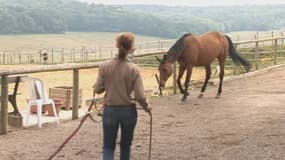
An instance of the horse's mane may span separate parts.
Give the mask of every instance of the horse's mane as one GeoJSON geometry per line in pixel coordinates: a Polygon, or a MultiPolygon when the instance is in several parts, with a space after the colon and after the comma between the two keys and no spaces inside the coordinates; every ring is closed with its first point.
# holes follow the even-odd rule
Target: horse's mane
{"type": "Polygon", "coordinates": [[[181,38],[177,40],[174,44],[169,50],[166,55],[167,55],[167,60],[172,61],[176,61],[181,54],[183,53],[184,49],[184,39],[188,36],[193,35],[190,33],[186,33],[188,34],[184,34],[181,38]]]}

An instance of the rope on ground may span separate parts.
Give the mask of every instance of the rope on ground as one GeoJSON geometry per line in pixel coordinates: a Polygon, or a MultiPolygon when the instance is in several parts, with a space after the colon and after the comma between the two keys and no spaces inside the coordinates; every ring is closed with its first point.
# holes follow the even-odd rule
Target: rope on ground
{"type": "Polygon", "coordinates": [[[162,88],[160,87],[160,83],[159,78],[157,74],[155,74],[155,77],[159,87],[158,86],[159,92],[159,96],[163,96],[162,92],[162,88]]]}
{"type": "MultiPolygon", "coordinates": [[[[150,121],[149,124],[150,122],[149,135],[149,140],[148,155],[148,160],[151,160],[151,156],[152,146],[152,132],[153,120],[152,113],[150,110],[148,113],[150,117],[150,121]]],[[[138,109],[145,110],[142,108],[136,108],[138,109]]]]}
{"type": "MultiPolygon", "coordinates": [[[[92,100],[92,101],[88,109],[88,111],[81,120],[80,123],[77,128],[73,131],[71,135],[66,138],[66,139],[60,146],[48,159],[48,160],[52,160],[63,148],[75,135],[80,129],[88,117],[95,123],[98,122],[92,117],[91,112],[92,114],[91,110],[94,104],[96,110],[99,113],[96,115],[101,116],[101,110],[100,109],[99,111],[96,105],[95,100],[92,100]]],[[[148,160],[151,160],[152,141],[152,115],[151,110],[149,113],[148,111],[150,118],[150,124],[149,137],[150,135],[149,141],[148,160]]]]}
{"type": "Polygon", "coordinates": [[[149,147],[148,160],[151,160],[151,156],[152,144],[152,114],[153,113],[149,112],[150,120],[150,128],[149,133],[150,131],[149,136],[150,136],[149,139],[149,147]]]}
{"type": "Polygon", "coordinates": [[[97,111],[97,107],[95,101],[93,100],[90,105],[88,109],[88,111],[81,120],[80,123],[77,128],[73,131],[71,135],[66,138],[66,139],[60,146],[48,159],[48,160],[52,160],[62,149],[75,135],[80,129],[88,117],[95,123],[98,122],[92,117],[91,112],[92,114],[91,110],[93,106],[94,105],[97,111]]]}

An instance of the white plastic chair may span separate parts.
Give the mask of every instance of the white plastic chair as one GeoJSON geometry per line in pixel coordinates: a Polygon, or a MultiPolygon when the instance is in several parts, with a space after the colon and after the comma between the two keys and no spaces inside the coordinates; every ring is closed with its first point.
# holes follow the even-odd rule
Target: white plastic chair
{"type": "Polygon", "coordinates": [[[56,112],[55,104],[53,100],[49,98],[47,94],[42,80],[35,78],[27,77],[23,80],[25,81],[30,92],[30,97],[28,100],[28,109],[27,113],[26,124],[29,124],[29,117],[31,113],[31,109],[32,105],[36,105],[37,107],[37,119],[38,127],[40,128],[42,125],[41,119],[42,117],[42,111],[43,105],[47,104],[51,104],[57,124],[59,124],[58,116],[56,112]]]}

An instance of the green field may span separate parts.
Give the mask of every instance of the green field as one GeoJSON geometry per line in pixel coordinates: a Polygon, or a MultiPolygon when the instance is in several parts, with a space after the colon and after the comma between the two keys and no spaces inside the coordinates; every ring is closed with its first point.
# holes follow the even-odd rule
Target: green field
{"type": "MultiPolygon", "coordinates": [[[[21,35],[0,35],[0,51],[5,51],[10,50],[8,51],[31,50],[37,50],[47,48],[64,48],[68,49],[77,48],[83,48],[81,47],[92,48],[102,46],[114,46],[117,33],[92,32],[68,32],[64,34],[43,34],[21,35]]],[[[146,36],[136,35],[136,42],[142,42],[155,40],[162,39],[162,38],[146,36]]]]}
{"type": "MultiPolygon", "coordinates": [[[[25,51],[30,50],[35,51],[43,49],[59,49],[63,48],[65,49],[84,48],[90,48],[88,49],[105,47],[107,46],[114,47],[115,42],[115,38],[118,33],[100,32],[68,32],[64,34],[38,34],[16,35],[0,35],[0,51],[25,51]]],[[[254,39],[255,35],[258,33],[259,38],[267,38],[272,36],[272,31],[239,31],[241,32],[233,32],[227,33],[234,41],[241,40],[250,40],[254,39]]],[[[143,42],[160,40],[164,40],[163,38],[155,37],[148,36],[136,35],[136,43],[143,42]]],[[[278,31],[273,31],[275,36],[280,36],[282,32],[278,31]]]]}

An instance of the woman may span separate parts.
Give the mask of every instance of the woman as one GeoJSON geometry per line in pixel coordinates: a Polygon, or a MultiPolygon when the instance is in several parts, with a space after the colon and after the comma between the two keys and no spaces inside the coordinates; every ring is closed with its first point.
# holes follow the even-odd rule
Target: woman
{"type": "Polygon", "coordinates": [[[134,130],[136,125],[137,119],[137,114],[135,102],[136,101],[144,108],[146,112],[150,112],[151,108],[147,102],[144,93],[144,89],[139,69],[137,65],[133,63],[128,60],[128,55],[134,52],[134,44],[135,38],[132,33],[127,32],[119,34],[116,40],[116,46],[118,49],[118,56],[115,58],[102,64],[99,68],[99,74],[96,82],[94,86],[94,92],[98,94],[105,92],[104,100],[103,123],[104,140],[103,141],[103,160],[114,160],[114,153],[116,142],[116,138],[119,126],[121,127],[120,157],[120,160],[130,160],[130,148],[132,143],[134,130]],[[131,98],[133,94],[134,98],[131,98]]]}

